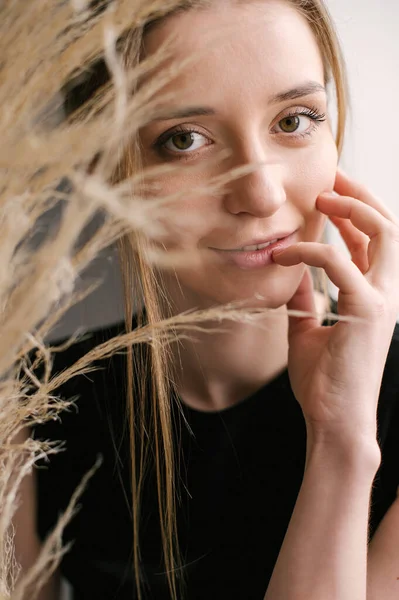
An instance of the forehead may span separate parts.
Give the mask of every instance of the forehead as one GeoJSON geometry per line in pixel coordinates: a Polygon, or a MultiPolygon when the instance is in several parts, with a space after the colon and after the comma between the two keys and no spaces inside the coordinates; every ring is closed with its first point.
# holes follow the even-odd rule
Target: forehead
{"type": "Polygon", "coordinates": [[[290,3],[283,0],[258,0],[238,3],[216,0],[210,7],[185,11],[167,18],[147,33],[144,43],[144,55],[153,54],[167,39],[171,44],[173,57],[178,60],[193,54],[195,61],[170,84],[189,101],[198,101],[199,96],[204,96],[216,102],[234,94],[235,99],[245,99],[246,94],[274,94],[309,80],[324,84],[324,72],[322,58],[314,35],[307,21],[290,3]]]}

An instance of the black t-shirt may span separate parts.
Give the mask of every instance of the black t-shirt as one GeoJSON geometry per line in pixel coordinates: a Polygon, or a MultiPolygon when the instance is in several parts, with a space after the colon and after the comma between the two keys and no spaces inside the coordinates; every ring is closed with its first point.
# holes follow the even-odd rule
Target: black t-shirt
{"type": "MultiPolygon", "coordinates": [[[[262,600],[282,544],[303,478],[306,448],[306,431],[302,412],[292,392],[286,369],[273,380],[244,401],[220,412],[202,412],[183,405],[184,414],[193,433],[180,421],[174,433],[181,453],[180,474],[182,481],[177,511],[178,530],[186,580],[185,600],[262,600]]],[[[97,363],[101,370],[72,378],[58,391],[62,397],[80,396],[74,408],[62,413],[60,422],[53,421],[35,428],[35,438],[66,440],[66,450],[50,458],[50,463],[38,468],[38,523],[40,536],[44,537],[68,502],[76,486],[101,454],[103,463],[91,480],[79,503],[80,509],[65,530],[64,542],[75,541],[62,562],[62,572],[74,587],[74,600],[131,600],[135,598],[132,553],[132,523],[130,509],[130,471],[128,435],[126,430],[125,355],[121,353],[97,363]]],[[[370,524],[370,537],[394,499],[399,482],[399,324],[395,330],[385,368],[380,394],[378,413],[378,437],[382,453],[382,462],[373,485],[370,524]]],[[[167,581],[161,558],[161,546],[155,478],[150,476],[146,481],[141,519],[143,572],[146,582],[144,599],[169,599],[167,581]]],[[[54,372],[58,372],[99,343],[125,330],[122,323],[93,332],[90,338],[79,342],[55,358],[54,372]]]]}

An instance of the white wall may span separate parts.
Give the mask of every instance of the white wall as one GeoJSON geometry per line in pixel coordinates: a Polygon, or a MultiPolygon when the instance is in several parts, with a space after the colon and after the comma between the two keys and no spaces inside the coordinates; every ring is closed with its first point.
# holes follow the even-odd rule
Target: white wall
{"type": "Polygon", "coordinates": [[[399,90],[399,0],[328,0],[328,5],[336,23],[347,63],[352,103],[351,118],[349,122],[343,163],[349,172],[368,185],[399,215],[399,187],[397,181],[399,165],[399,114],[398,110],[399,90]]]}
{"type": "MultiPolygon", "coordinates": [[[[331,12],[336,24],[347,64],[352,106],[343,156],[341,164],[348,173],[368,186],[395,214],[399,217],[399,187],[398,183],[399,163],[399,12],[399,0],[327,0],[327,5],[331,12]]],[[[332,225],[331,242],[344,246],[332,225]]]]}

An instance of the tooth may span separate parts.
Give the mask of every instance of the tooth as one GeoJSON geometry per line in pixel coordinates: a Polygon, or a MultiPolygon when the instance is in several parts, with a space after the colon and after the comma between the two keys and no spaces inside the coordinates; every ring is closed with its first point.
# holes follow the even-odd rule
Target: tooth
{"type": "Polygon", "coordinates": [[[278,239],[274,239],[276,240],[270,240],[272,241],[263,244],[250,246],[243,247],[241,250],[248,251],[252,251],[262,249],[278,241],[278,239]]]}
{"type": "Polygon", "coordinates": [[[276,242],[277,241],[279,240],[277,239],[273,240],[271,240],[271,241],[264,244],[259,245],[258,248],[259,249],[261,249],[270,245],[276,242]]]}
{"type": "Polygon", "coordinates": [[[262,249],[280,240],[277,237],[275,240],[271,240],[271,241],[260,245],[256,245],[248,246],[237,249],[237,250],[244,251],[253,251],[257,250],[262,249]]]}
{"type": "Polygon", "coordinates": [[[247,246],[242,249],[246,251],[251,251],[259,249],[257,245],[253,245],[251,246],[247,246]]]}

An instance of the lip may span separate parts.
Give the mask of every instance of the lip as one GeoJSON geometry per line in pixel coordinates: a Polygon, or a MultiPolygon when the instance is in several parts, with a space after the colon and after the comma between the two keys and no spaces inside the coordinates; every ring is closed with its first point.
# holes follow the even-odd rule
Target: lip
{"type": "Polygon", "coordinates": [[[259,245],[264,244],[272,240],[276,239],[280,240],[285,238],[296,232],[291,230],[277,233],[272,235],[266,238],[257,238],[250,240],[244,242],[237,245],[235,249],[228,249],[212,248],[210,249],[219,250],[225,252],[235,252],[239,248],[255,245],[259,245]]]}
{"type": "MultiPolygon", "coordinates": [[[[222,250],[213,248],[211,248],[223,261],[236,266],[243,270],[249,270],[261,268],[273,264],[272,255],[273,251],[286,248],[296,242],[296,235],[298,230],[293,231],[295,232],[290,233],[283,238],[261,250],[249,251],[222,250]]],[[[244,245],[252,245],[266,243],[267,240],[262,241],[255,241],[251,243],[247,243],[244,245]]],[[[273,237],[269,238],[269,240],[280,236],[278,234],[273,237]]]]}

